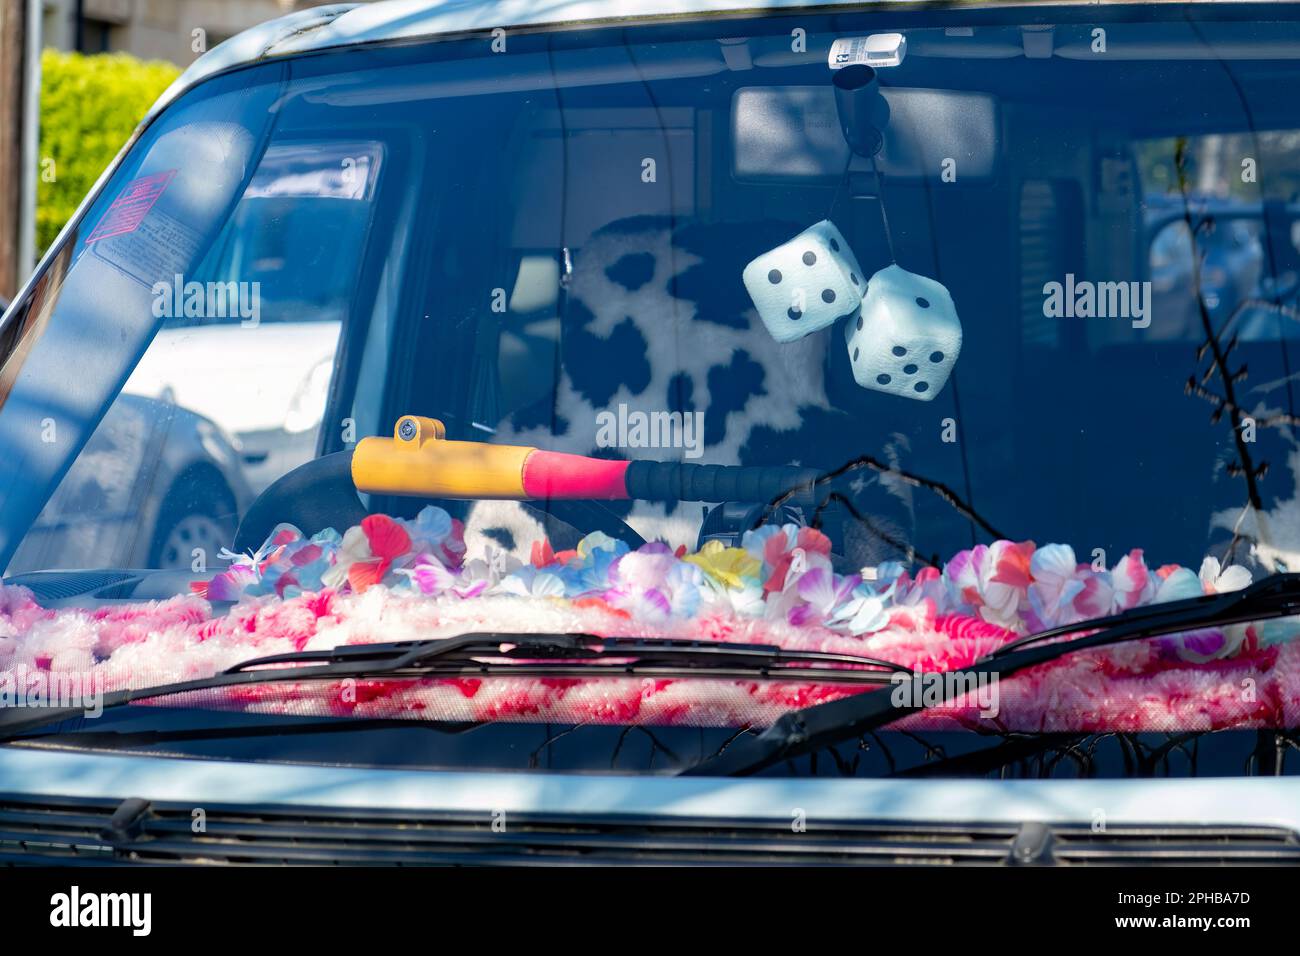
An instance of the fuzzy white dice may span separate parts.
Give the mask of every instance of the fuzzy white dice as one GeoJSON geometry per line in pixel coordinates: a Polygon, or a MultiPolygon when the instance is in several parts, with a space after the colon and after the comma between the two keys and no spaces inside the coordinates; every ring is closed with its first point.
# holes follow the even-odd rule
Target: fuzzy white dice
{"type": "Polygon", "coordinates": [[[742,272],[744,284],[764,325],[777,342],[790,342],[833,324],[838,318],[850,316],[859,306],[866,277],[840,231],[828,220],[823,220],[783,244],[751,261],[742,272]]]}
{"type": "Polygon", "coordinates": [[[962,330],[951,295],[941,283],[891,265],[874,274],[867,284],[858,316],[845,327],[850,364],[857,383],[864,388],[924,401],[932,400],[943,389],[959,355],[962,342],[962,330]]]}

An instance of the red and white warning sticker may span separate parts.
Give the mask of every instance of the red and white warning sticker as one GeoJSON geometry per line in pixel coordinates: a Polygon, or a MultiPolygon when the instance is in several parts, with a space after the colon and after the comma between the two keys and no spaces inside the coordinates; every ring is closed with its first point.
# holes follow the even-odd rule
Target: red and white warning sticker
{"type": "Polygon", "coordinates": [[[86,240],[87,244],[111,237],[133,232],[139,227],[178,170],[172,169],[131,180],[112,203],[104,215],[86,240]]]}
{"type": "Polygon", "coordinates": [[[150,288],[160,281],[170,283],[175,275],[193,267],[201,245],[201,236],[198,231],[158,209],[142,220],[133,231],[124,231],[94,245],[90,251],[91,255],[107,263],[128,277],[150,288]]]}

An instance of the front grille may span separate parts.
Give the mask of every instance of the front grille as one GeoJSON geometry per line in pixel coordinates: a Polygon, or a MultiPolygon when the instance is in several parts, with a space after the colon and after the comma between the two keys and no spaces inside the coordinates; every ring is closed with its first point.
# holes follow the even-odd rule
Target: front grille
{"type": "Polygon", "coordinates": [[[1300,842],[1293,831],[1271,827],[1113,826],[1098,834],[1086,826],[861,823],[820,825],[810,821],[801,833],[788,822],[748,823],[714,819],[681,820],[510,815],[494,821],[491,815],[416,814],[306,809],[207,808],[200,833],[191,807],[165,803],[68,801],[47,804],[0,796],[0,864],[17,865],[136,863],[277,865],[290,864],[767,864],[834,864],[1005,865],[1028,858],[1015,852],[1029,841],[1038,847],[1031,860],[1062,865],[1222,864],[1300,864],[1300,842]]]}

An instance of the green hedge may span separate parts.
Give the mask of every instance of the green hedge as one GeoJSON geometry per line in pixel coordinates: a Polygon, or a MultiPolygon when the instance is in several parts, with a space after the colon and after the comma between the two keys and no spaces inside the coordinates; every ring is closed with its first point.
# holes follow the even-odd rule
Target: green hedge
{"type": "Polygon", "coordinates": [[[142,61],[126,54],[86,55],[47,50],[42,54],[42,70],[39,160],[41,164],[37,184],[37,251],[43,253],[161,92],[179,75],[179,67],[160,61],[142,61]],[[48,182],[49,159],[53,160],[54,181],[48,182]]]}

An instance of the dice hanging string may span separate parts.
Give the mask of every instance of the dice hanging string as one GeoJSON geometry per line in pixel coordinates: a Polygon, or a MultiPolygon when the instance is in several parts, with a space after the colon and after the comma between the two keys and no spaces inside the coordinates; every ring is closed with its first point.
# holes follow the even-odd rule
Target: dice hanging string
{"type": "Polygon", "coordinates": [[[832,195],[826,216],[827,220],[834,222],[834,214],[849,178],[851,166],[856,155],[850,150],[844,167],[832,195]]]}
{"type": "MultiPolygon", "coordinates": [[[[880,213],[890,261],[893,265],[897,263],[895,248],[883,195],[883,178],[874,155],[870,159],[872,172],[876,182],[876,197],[880,213]]],[[[856,155],[850,150],[847,161],[832,196],[825,219],[833,221],[835,212],[850,176],[852,163],[856,155]]]]}
{"type": "Polygon", "coordinates": [[[894,243],[885,205],[883,190],[883,178],[878,166],[876,158],[873,154],[870,161],[877,187],[877,200],[879,207],[890,260],[892,264],[897,264],[897,260],[894,243]]]}

